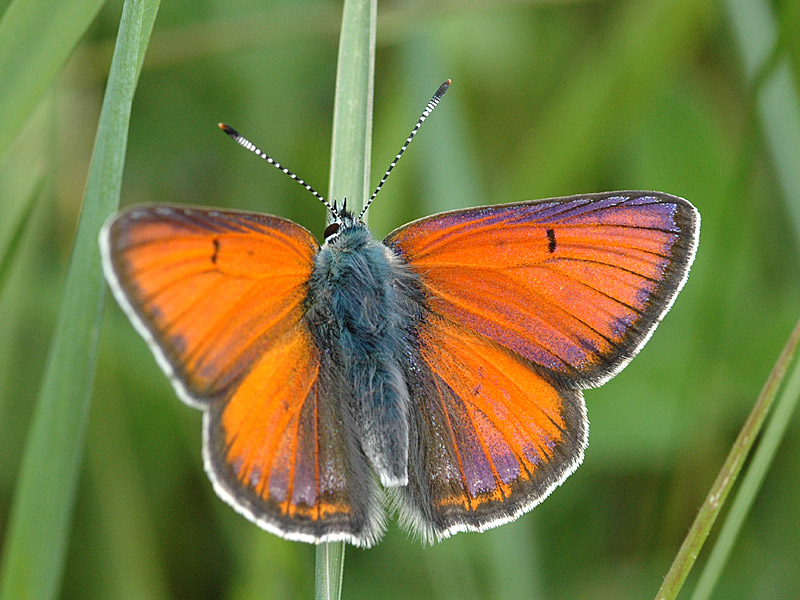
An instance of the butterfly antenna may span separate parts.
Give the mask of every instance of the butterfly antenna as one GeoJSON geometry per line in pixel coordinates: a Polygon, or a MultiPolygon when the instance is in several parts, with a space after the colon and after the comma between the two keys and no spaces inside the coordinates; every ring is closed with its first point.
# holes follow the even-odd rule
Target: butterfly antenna
{"type": "Polygon", "coordinates": [[[232,127],[223,123],[218,124],[220,129],[231,137],[236,143],[260,157],[294,180],[302,186],[316,198],[323,203],[326,207],[333,215],[338,216],[337,210],[320,194],[309,184],[304,180],[272,158],[232,127]]]}
{"type": "Polygon", "coordinates": [[[426,106],[420,117],[403,145],[389,166],[379,183],[377,187],[370,197],[359,215],[359,220],[363,217],[372,202],[386,181],[388,177],[420,128],[422,124],[428,117],[440,101],[452,82],[449,78],[440,86],[426,106]]]}

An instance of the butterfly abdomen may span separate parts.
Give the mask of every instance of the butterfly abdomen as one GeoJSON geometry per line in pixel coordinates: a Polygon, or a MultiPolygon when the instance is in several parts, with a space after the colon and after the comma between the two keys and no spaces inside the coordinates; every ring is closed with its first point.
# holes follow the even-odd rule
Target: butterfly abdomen
{"type": "Polygon", "coordinates": [[[306,317],[314,339],[323,357],[323,369],[333,369],[342,374],[334,391],[342,419],[384,484],[388,486],[406,485],[407,481],[409,396],[403,369],[409,333],[413,327],[416,302],[407,292],[413,285],[413,276],[391,250],[373,238],[362,224],[354,224],[343,229],[333,242],[325,244],[317,255],[309,286],[306,317]]]}

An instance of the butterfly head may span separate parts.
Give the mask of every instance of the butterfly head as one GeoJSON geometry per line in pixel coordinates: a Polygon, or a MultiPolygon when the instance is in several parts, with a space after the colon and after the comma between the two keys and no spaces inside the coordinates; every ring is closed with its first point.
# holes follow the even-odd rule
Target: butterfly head
{"type": "Polygon", "coordinates": [[[366,227],[359,217],[347,209],[346,200],[345,198],[340,207],[335,200],[330,210],[331,221],[324,230],[324,240],[326,244],[334,244],[344,231],[353,228],[364,228],[366,227]]]}

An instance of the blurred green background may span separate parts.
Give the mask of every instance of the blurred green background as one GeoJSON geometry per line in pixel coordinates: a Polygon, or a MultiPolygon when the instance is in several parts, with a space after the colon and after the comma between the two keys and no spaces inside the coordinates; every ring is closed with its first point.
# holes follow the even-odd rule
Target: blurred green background
{"type": "MultiPolygon", "coordinates": [[[[653,338],[626,370],[606,386],[586,393],[592,428],[584,465],[543,504],[517,521],[483,534],[462,534],[426,549],[392,525],[384,541],[369,551],[347,548],[343,596],[353,598],[652,598],[800,311],[800,3],[791,1],[426,1],[382,1],[379,12],[372,180],[376,183],[434,90],[448,76],[454,83],[370,211],[370,226],[378,238],[413,218],[452,208],[613,189],[655,189],[687,197],[703,217],[698,257],[686,287],[653,338]]],[[[122,203],[181,202],[267,212],[294,219],[320,235],[325,211],[302,188],[237,147],[215,127],[226,120],[323,193],[327,190],[340,1],[208,1],[162,3],[134,102],[122,203]]],[[[63,598],[289,598],[313,595],[314,546],[280,540],[250,524],[215,496],[203,471],[200,457],[201,413],[180,404],[143,342],[109,299],[63,589],[63,598]]],[[[0,162],[0,239],[6,239],[32,193],[37,203],[0,297],[0,535],[4,534],[19,464],[51,337],[79,212],[121,3],[110,0],[103,8],[0,162]]],[[[716,591],[715,598],[800,598],[800,421],[795,417],[716,591]]]]}

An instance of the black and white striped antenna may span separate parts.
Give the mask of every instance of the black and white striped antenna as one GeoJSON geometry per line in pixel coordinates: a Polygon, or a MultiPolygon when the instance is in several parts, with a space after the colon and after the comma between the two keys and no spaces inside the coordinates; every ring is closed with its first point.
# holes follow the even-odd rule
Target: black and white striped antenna
{"type": "Polygon", "coordinates": [[[420,117],[403,145],[389,166],[375,190],[365,204],[359,215],[359,221],[363,217],[370,205],[388,178],[391,172],[419,130],[422,124],[428,117],[438,104],[448,89],[451,83],[450,78],[440,86],[426,106],[420,117]]]}
{"type": "MultiPolygon", "coordinates": [[[[300,184],[324,205],[335,217],[339,217],[339,213],[335,205],[330,203],[309,184],[304,180],[272,158],[232,127],[224,123],[218,123],[219,128],[231,137],[236,143],[255,154],[300,184]]],[[[374,191],[358,216],[358,221],[362,218],[401,157],[419,130],[422,124],[436,107],[451,84],[451,80],[447,79],[437,90],[426,106],[420,117],[403,145],[391,163],[374,191]]]]}
{"type": "Polygon", "coordinates": [[[272,158],[232,127],[223,123],[218,123],[219,128],[231,137],[236,143],[260,157],[297,182],[325,205],[332,214],[338,216],[336,209],[320,194],[309,184],[304,180],[272,158]]]}

